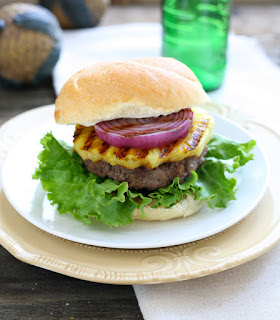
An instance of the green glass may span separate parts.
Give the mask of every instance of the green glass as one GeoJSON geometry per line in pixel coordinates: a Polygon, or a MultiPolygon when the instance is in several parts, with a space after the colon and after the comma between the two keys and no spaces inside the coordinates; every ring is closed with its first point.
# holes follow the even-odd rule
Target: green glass
{"type": "Polygon", "coordinates": [[[230,12],[230,0],[164,0],[162,10],[163,40],[162,54],[166,57],[173,57],[189,66],[191,68],[207,91],[217,89],[222,83],[224,76],[226,64],[226,54],[230,12]]]}

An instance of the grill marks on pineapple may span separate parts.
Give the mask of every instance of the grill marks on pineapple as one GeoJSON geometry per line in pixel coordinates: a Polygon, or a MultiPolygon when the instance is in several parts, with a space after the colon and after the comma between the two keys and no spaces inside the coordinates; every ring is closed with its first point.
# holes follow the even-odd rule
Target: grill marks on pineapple
{"type": "Polygon", "coordinates": [[[177,142],[174,142],[169,144],[165,146],[160,148],[160,152],[159,156],[160,158],[164,158],[166,156],[170,154],[175,147],[178,141],[179,141],[181,140],[177,140],[177,142]]]}
{"type": "Polygon", "coordinates": [[[208,118],[207,120],[203,120],[200,122],[198,127],[193,132],[190,139],[188,140],[187,147],[187,151],[191,151],[195,149],[198,145],[204,133],[206,128],[207,128],[209,122],[208,118]]]}
{"type": "Polygon", "coordinates": [[[160,148],[144,149],[121,147],[114,147],[101,140],[97,137],[93,126],[89,127],[85,127],[77,124],[74,136],[74,150],[84,159],[89,159],[94,162],[97,162],[102,160],[113,166],[117,164],[129,169],[133,169],[142,166],[144,166],[149,169],[153,169],[163,163],[180,161],[188,157],[195,156],[199,156],[209,141],[212,135],[214,124],[212,117],[203,111],[194,111],[194,119],[193,126],[186,138],[178,140],[160,148]]]}
{"type": "Polygon", "coordinates": [[[118,159],[122,159],[125,158],[130,149],[131,148],[125,147],[121,147],[117,149],[114,153],[118,159]]]}
{"type": "Polygon", "coordinates": [[[102,155],[106,153],[106,152],[110,147],[110,145],[105,142],[102,142],[101,146],[99,148],[99,153],[102,155]]]}
{"type": "MultiPolygon", "coordinates": [[[[204,133],[207,126],[208,126],[209,120],[202,120],[199,125],[193,132],[190,139],[189,138],[188,142],[184,141],[184,142],[187,146],[187,148],[185,148],[185,153],[186,153],[193,150],[197,148],[200,141],[204,133]]],[[[180,139],[175,142],[171,143],[164,147],[160,148],[160,153],[159,158],[163,158],[169,155],[173,150],[175,148],[182,142],[182,139],[180,139]]]]}
{"type": "Polygon", "coordinates": [[[83,150],[90,150],[90,148],[91,148],[94,141],[96,137],[95,131],[94,130],[90,132],[87,138],[84,143],[83,150]]]}
{"type": "Polygon", "coordinates": [[[148,150],[133,148],[126,147],[122,147],[118,148],[114,148],[118,150],[114,151],[114,156],[115,154],[117,158],[121,160],[121,159],[125,159],[128,154],[128,153],[135,156],[135,157],[139,159],[143,159],[147,157],[149,153],[149,151],[148,150]]]}
{"type": "Polygon", "coordinates": [[[147,149],[134,149],[135,151],[135,156],[140,159],[143,159],[147,157],[149,153],[149,150],[147,149]]]}
{"type": "Polygon", "coordinates": [[[133,154],[136,158],[141,159],[143,159],[147,157],[149,153],[149,150],[134,148],[124,147],[122,147],[118,148],[114,148],[118,150],[114,151],[114,156],[115,154],[117,158],[121,160],[121,159],[125,159],[128,153],[133,154]]]}
{"type": "MultiPolygon", "coordinates": [[[[93,147],[97,147],[100,154],[103,155],[111,146],[98,138],[93,128],[90,130],[86,127],[80,126],[82,125],[77,125],[76,130],[74,134],[74,142],[76,141],[81,134],[82,133],[86,130],[87,131],[83,133],[87,136],[83,144],[82,150],[89,151],[93,147]]],[[[149,153],[149,150],[135,148],[121,147],[115,147],[116,150],[112,153],[120,160],[125,158],[129,152],[130,152],[135,155],[135,157],[139,159],[143,159],[147,157],[149,153]]]]}
{"type": "Polygon", "coordinates": [[[105,154],[106,152],[110,147],[110,145],[106,143],[107,142],[101,140],[97,137],[95,132],[93,128],[93,131],[92,129],[77,125],[76,130],[74,136],[74,142],[76,141],[81,134],[82,133],[84,133],[86,135],[86,139],[84,141],[82,148],[82,150],[89,151],[92,149],[90,148],[98,147],[98,150],[101,155],[105,154]]]}
{"type": "Polygon", "coordinates": [[[74,138],[73,141],[75,142],[78,137],[80,136],[81,132],[82,131],[84,127],[82,126],[76,126],[76,130],[75,130],[73,138],[74,138]]]}

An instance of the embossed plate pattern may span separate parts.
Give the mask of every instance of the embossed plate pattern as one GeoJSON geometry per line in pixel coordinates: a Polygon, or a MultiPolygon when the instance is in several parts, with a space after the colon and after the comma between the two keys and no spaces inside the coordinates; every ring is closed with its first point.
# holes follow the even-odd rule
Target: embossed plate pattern
{"type": "MultiPolygon", "coordinates": [[[[214,273],[239,265],[256,257],[268,250],[280,240],[280,200],[277,193],[279,182],[278,160],[280,155],[280,137],[267,128],[253,123],[248,123],[249,129],[261,145],[268,156],[270,168],[273,174],[269,175],[269,187],[264,197],[256,209],[240,222],[229,229],[205,239],[186,244],[165,248],[137,250],[111,249],[85,245],[58,238],[37,228],[28,222],[17,213],[8,202],[3,192],[0,193],[0,243],[16,257],[22,261],[67,275],[86,280],[106,283],[125,284],[135,284],[168,282],[194,278],[214,273]]],[[[11,120],[1,128],[0,137],[1,159],[5,157],[6,144],[18,140],[14,135],[16,131],[16,120],[11,120]]],[[[22,133],[29,128],[22,126],[22,133]]]]}

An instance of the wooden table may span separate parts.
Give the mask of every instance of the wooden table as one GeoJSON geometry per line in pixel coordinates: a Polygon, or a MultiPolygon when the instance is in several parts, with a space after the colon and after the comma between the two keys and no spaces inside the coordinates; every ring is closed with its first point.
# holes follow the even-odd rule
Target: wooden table
{"type": "MultiPolygon", "coordinates": [[[[132,287],[128,286],[105,285],[78,280],[25,264],[15,259],[4,249],[0,247],[0,319],[6,320],[15,319],[59,319],[63,320],[102,319],[143,319],[132,287]]],[[[233,9],[232,22],[232,30],[239,34],[246,34],[257,37],[272,60],[280,65],[280,6],[263,6],[254,5],[250,6],[239,6],[233,9]]],[[[51,79],[47,79],[37,88],[14,89],[0,88],[0,124],[20,113],[39,106],[54,103],[55,97],[51,79]]],[[[141,6],[131,6],[127,7],[111,7],[102,21],[102,25],[133,22],[160,22],[160,11],[158,7],[154,6],[145,7],[141,6]]]]}

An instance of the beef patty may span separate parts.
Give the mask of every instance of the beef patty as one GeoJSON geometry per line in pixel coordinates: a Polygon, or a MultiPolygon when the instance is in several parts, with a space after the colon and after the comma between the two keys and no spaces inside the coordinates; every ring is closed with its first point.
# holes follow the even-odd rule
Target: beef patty
{"type": "Polygon", "coordinates": [[[177,162],[169,162],[162,164],[155,168],[150,170],[143,166],[133,169],[128,169],[119,165],[113,166],[104,161],[94,162],[88,159],[84,160],[84,162],[88,170],[101,177],[105,177],[107,176],[115,180],[122,182],[127,181],[130,188],[137,189],[144,189],[153,190],[168,186],[176,177],[180,177],[180,182],[182,183],[186,176],[190,176],[192,171],[196,171],[198,167],[204,163],[204,157],[207,152],[207,146],[200,156],[189,157],[177,162]]]}

